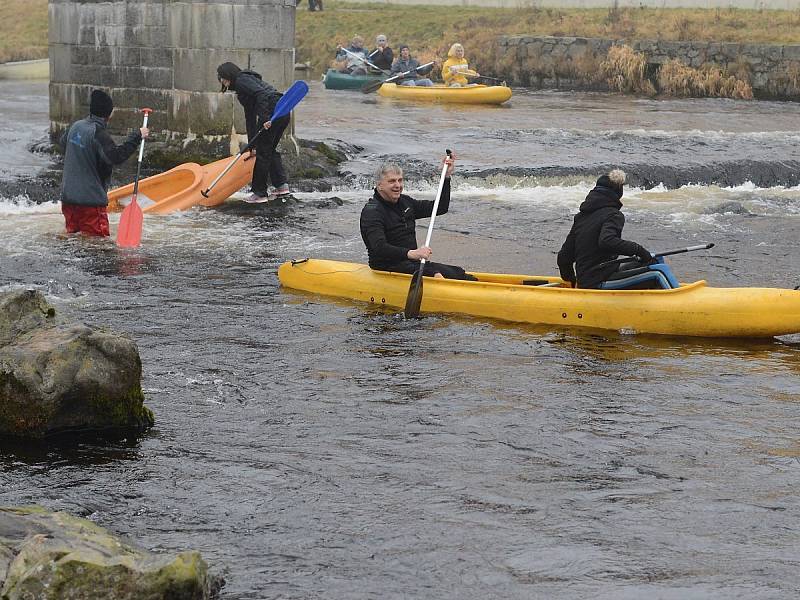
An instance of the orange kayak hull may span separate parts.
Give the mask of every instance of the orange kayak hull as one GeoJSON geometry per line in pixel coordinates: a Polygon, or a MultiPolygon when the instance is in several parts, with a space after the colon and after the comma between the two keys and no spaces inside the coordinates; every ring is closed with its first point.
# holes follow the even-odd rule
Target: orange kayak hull
{"type": "MultiPolygon", "coordinates": [[[[217,206],[251,181],[254,161],[240,158],[233,167],[216,185],[207,199],[201,194],[230,163],[234,157],[229,157],[202,166],[195,163],[187,163],[179,165],[163,173],[139,180],[139,202],[144,213],[157,214],[167,214],[188,209],[194,206],[217,206]]],[[[108,211],[121,211],[128,203],[132,195],[134,185],[133,183],[109,191],[108,211]]]]}

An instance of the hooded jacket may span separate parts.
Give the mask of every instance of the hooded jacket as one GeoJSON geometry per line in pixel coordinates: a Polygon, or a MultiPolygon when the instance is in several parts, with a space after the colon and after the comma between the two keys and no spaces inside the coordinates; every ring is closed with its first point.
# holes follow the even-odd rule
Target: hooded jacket
{"type": "Polygon", "coordinates": [[[252,140],[263,124],[269,120],[282,94],[269,84],[263,81],[261,75],[253,71],[245,70],[238,73],[235,80],[231,84],[230,88],[236,92],[238,101],[244,109],[248,139],[252,140]]]}
{"type": "Polygon", "coordinates": [[[404,60],[398,57],[392,66],[390,74],[393,76],[410,71],[412,72],[402,78],[403,80],[408,79],[416,80],[430,73],[433,68],[433,64],[420,69],[420,64],[418,60],[411,58],[404,60]]]}
{"type": "MultiPolygon", "coordinates": [[[[385,201],[376,189],[372,197],[362,209],[360,220],[360,231],[368,252],[369,266],[373,269],[391,271],[393,266],[408,260],[407,252],[418,247],[416,238],[415,219],[432,216],[434,202],[417,200],[402,194],[395,204],[385,201]]],[[[450,194],[450,177],[445,179],[438,208],[437,215],[445,214],[449,210],[450,194]]]]}
{"type": "Polygon", "coordinates": [[[599,264],[615,259],[620,255],[637,256],[649,262],[651,254],[642,246],[634,242],[621,239],[621,235],[625,222],[621,204],[622,190],[598,184],[587,196],[574,219],[572,227],[558,254],[557,260],[562,279],[573,282],[577,282],[578,288],[595,288],[619,268],[618,264],[609,265],[603,268],[598,268],[599,264]]]}
{"type": "Polygon", "coordinates": [[[65,152],[61,196],[61,202],[68,204],[99,207],[108,205],[107,189],[113,166],[120,164],[129,158],[136,150],[142,136],[138,129],[131,133],[122,145],[117,146],[108,133],[106,119],[91,114],[86,118],[76,122],[61,136],[60,143],[65,152]]]}

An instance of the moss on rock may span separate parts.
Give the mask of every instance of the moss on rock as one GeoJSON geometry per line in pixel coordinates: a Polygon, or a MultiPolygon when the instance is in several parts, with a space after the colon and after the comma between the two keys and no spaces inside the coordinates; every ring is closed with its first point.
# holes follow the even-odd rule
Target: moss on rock
{"type": "Polygon", "coordinates": [[[222,585],[220,580],[209,575],[208,566],[197,551],[182,552],[174,556],[156,555],[120,539],[92,522],[61,512],[50,513],[40,506],[15,508],[0,508],[0,597],[4,600],[21,600],[27,598],[46,600],[113,598],[117,600],[210,600],[222,585]]]}

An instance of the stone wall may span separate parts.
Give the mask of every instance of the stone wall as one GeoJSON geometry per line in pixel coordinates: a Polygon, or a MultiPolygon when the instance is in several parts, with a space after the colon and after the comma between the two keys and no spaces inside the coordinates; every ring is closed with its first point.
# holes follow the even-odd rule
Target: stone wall
{"type": "Polygon", "coordinates": [[[92,88],[101,87],[113,96],[116,108],[110,127],[115,134],[141,125],[142,115],[135,110],[144,106],[154,109],[149,122],[161,141],[170,141],[176,145],[211,143],[231,147],[233,133],[245,132],[242,111],[232,94],[220,95],[215,66],[226,61],[236,62],[241,68],[253,68],[278,89],[285,89],[293,80],[295,16],[295,0],[49,0],[50,109],[51,131],[54,135],[73,121],[88,114],[88,100],[92,88]]]}
{"type": "MultiPolygon", "coordinates": [[[[800,94],[800,44],[786,46],[706,42],[681,42],[656,40],[624,41],[594,38],[560,37],[509,36],[498,39],[498,64],[509,65],[508,73],[502,73],[510,82],[535,87],[557,87],[576,88],[587,87],[581,71],[594,68],[603,60],[611,46],[624,43],[646,56],[648,76],[654,79],[660,66],[669,59],[677,59],[687,65],[695,68],[707,63],[715,64],[731,73],[736,73],[749,79],[755,96],[761,98],[796,99],[800,94]]],[[[589,87],[603,89],[602,84],[589,87]]]]}

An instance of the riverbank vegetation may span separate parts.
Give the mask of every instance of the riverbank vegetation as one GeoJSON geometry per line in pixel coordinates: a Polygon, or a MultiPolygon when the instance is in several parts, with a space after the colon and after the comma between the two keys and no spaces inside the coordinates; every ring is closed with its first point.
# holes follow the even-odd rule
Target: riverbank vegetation
{"type": "Polygon", "coordinates": [[[48,0],[1,0],[0,5],[0,63],[13,61],[44,58],[48,57],[48,0]]]}
{"type": "MultiPolygon", "coordinates": [[[[612,53],[605,57],[591,57],[559,65],[540,61],[536,56],[520,62],[513,56],[498,57],[496,39],[502,35],[567,36],[607,38],[627,42],[640,40],[706,41],[763,44],[800,44],[800,11],[748,10],[730,8],[704,9],[611,8],[603,9],[516,8],[504,9],[468,6],[413,6],[351,3],[341,0],[326,0],[324,11],[309,12],[300,2],[296,22],[297,60],[309,63],[314,71],[322,72],[331,64],[337,43],[347,44],[355,33],[363,35],[371,48],[376,33],[387,33],[394,48],[405,42],[411,46],[416,57],[425,62],[435,57],[443,59],[452,43],[458,40],[466,45],[470,63],[480,71],[526,85],[547,79],[570,79],[589,86],[603,82],[611,88],[628,93],[651,94],[657,92],[669,95],[752,97],[745,66],[726,71],[711,63],[694,69],[674,60],[664,64],[654,79],[648,79],[643,64],[644,56],[629,49],[612,53]]],[[[47,0],[1,0],[0,5],[0,62],[47,57],[47,0]]],[[[787,75],[799,81],[798,70],[787,75]]]]}
{"type": "Polygon", "coordinates": [[[800,44],[800,11],[770,11],[766,10],[621,8],[591,9],[526,8],[501,9],[465,6],[409,6],[349,3],[338,0],[326,0],[324,12],[311,12],[301,9],[297,11],[296,40],[299,61],[308,62],[315,71],[322,72],[331,65],[337,43],[347,44],[355,33],[364,36],[371,49],[375,33],[385,33],[395,49],[402,43],[410,45],[416,57],[425,62],[435,57],[444,58],[450,45],[457,41],[466,44],[469,62],[481,72],[508,79],[522,85],[534,85],[536,80],[569,79],[590,87],[602,83],[625,93],[695,96],[753,97],[745,68],[728,72],[713,64],[692,68],[677,61],[668,62],[652,83],[645,72],[645,57],[629,48],[610,52],[608,57],[593,57],[562,64],[544,63],[535,56],[521,62],[513,56],[498,57],[496,39],[501,35],[566,36],[605,38],[628,42],[635,40],[703,41],[763,44],[800,44]]]}

